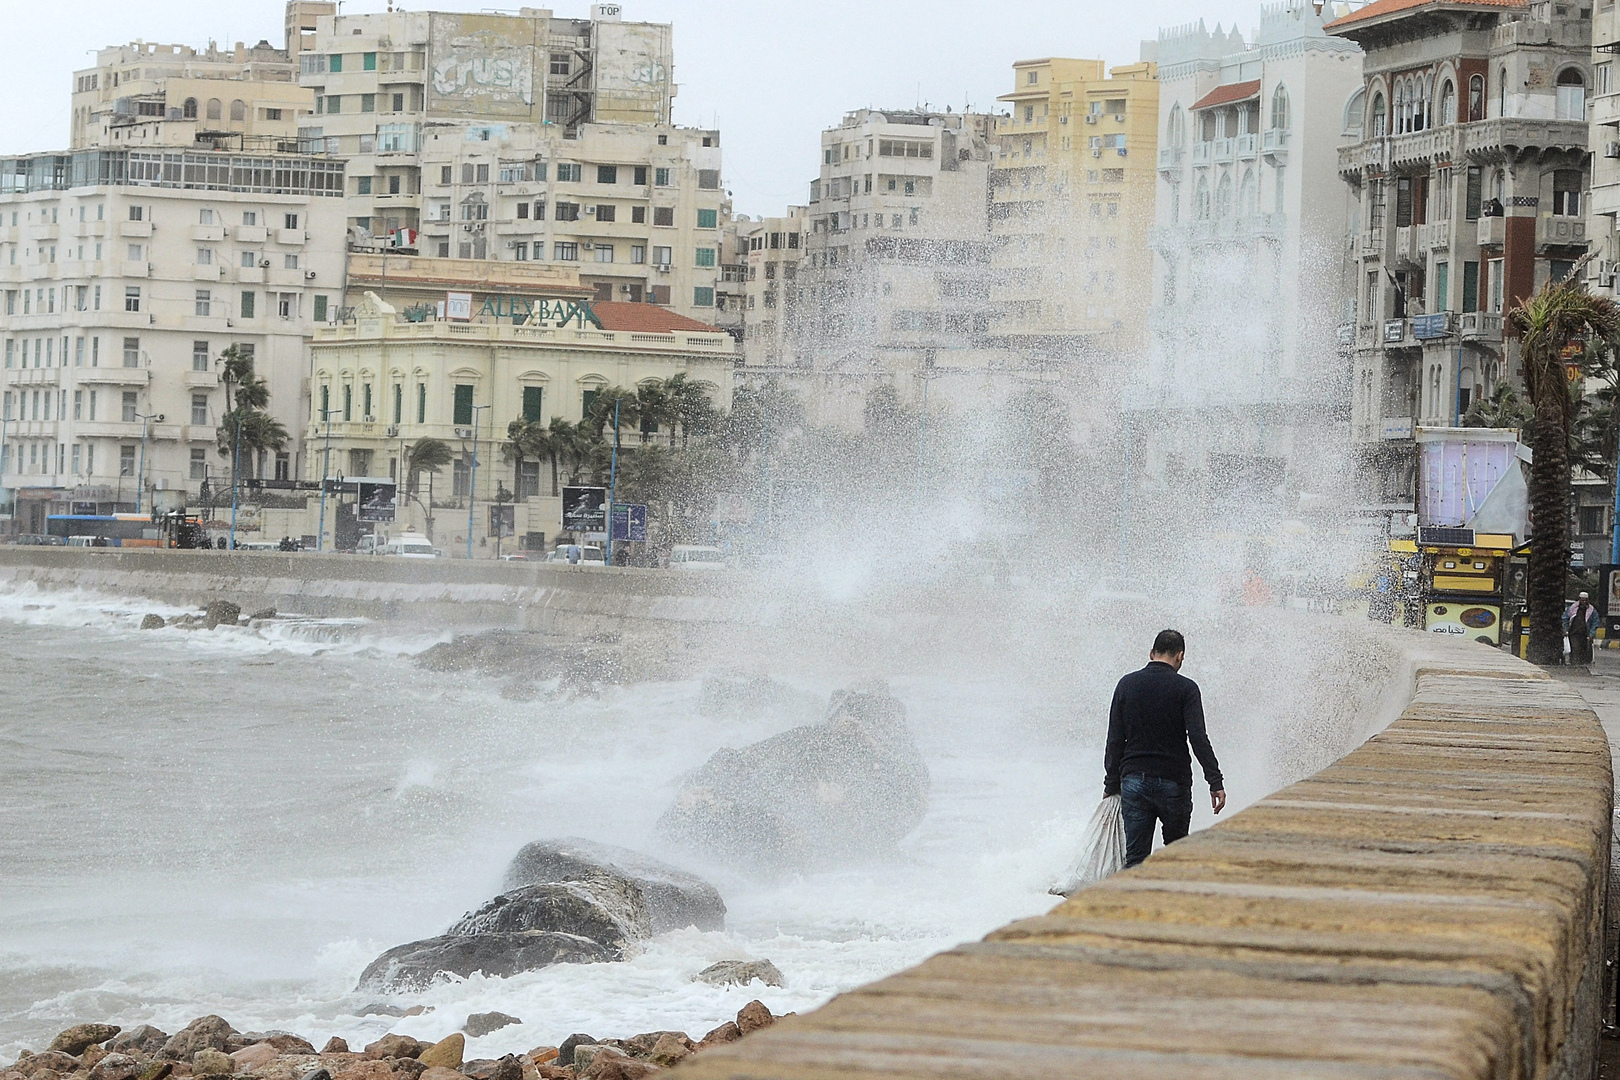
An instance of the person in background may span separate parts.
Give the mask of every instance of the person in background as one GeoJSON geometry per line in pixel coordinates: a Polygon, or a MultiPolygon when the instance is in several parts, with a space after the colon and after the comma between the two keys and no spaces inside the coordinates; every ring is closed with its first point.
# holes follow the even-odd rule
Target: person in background
{"type": "Polygon", "coordinates": [[[1104,796],[1119,795],[1126,838],[1126,869],[1141,863],[1152,851],[1154,821],[1160,822],[1165,845],[1187,836],[1192,809],[1192,778],[1189,745],[1197,756],[1210,789],[1213,813],[1221,814],[1226,802],[1223,778],[1207,736],[1199,688],[1195,682],[1179,674],[1185,655],[1185,638],[1177,630],[1165,630],[1156,635],[1146,667],[1121,677],[1113,697],[1105,754],[1104,796]]]}
{"type": "Polygon", "coordinates": [[[1589,666],[1592,661],[1592,639],[1599,621],[1597,610],[1590,602],[1589,594],[1584,591],[1579,594],[1577,601],[1566,610],[1563,621],[1570,647],[1570,665],[1589,666]]]}

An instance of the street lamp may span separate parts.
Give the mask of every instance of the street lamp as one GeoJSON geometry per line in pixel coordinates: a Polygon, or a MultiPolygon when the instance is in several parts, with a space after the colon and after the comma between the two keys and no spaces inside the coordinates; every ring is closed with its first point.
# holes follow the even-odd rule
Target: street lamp
{"type": "Polygon", "coordinates": [[[137,478],[137,502],[136,513],[141,514],[144,491],[144,460],[148,428],[147,422],[154,420],[161,423],[165,419],[164,414],[141,414],[137,412],[135,416],[142,421],[142,435],[140,459],[137,478]]]}
{"type": "Polygon", "coordinates": [[[317,540],[317,553],[323,552],[324,544],[324,526],[326,507],[327,478],[329,474],[330,454],[331,416],[335,410],[327,408],[320,410],[326,427],[323,457],[323,473],[321,485],[320,506],[317,540]]]}
{"type": "Polygon", "coordinates": [[[241,434],[243,418],[243,411],[238,407],[237,412],[235,437],[233,441],[232,500],[232,510],[230,527],[229,550],[236,551],[236,524],[239,490],[239,466],[241,434]]]}
{"type": "Polygon", "coordinates": [[[467,542],[467,557],[470,561],[473,557],[474,510],[476,495],[476,474],[478,462],[478,452],[477,448],[479,411],[489,409],[491,405],[473,405],[473,424],[472,457],[469,485],[469,512],[467,542]]]}

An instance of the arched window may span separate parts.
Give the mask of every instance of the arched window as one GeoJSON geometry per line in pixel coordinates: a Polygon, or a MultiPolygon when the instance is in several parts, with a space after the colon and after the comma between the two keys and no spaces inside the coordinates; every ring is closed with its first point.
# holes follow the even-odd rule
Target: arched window
{"type": "Polygon", "coordinates": [[[1239,214],[1243,217],[1254,217],[1258,211],[1258,185],[1254,170],[1250,169],[1245,171],[1240,187],[1239,196],[1239,214]]]}
{"type": "Polygon", "coordinates": [[[232,102],[230,110],[230,119],[234,122],[244,122],[246,109],[245,104],[241,99],[237,99],[232,102]]]}
{"type": "Polygon", "coordinates": [[[1230,173],[1222,176],[1217,189],[1215,204],[1215,218],[1220,219],[1225,219],[1231,216],[1233,211],[1233,186],[1230,173]]]}
{"type": "Polygon", "coordinates": [[[182,113],[184,119],[193,120],[198,118],[198,101],[194,98],[186,98],[183,104],[182,113]]]}
{"type": "Polygon", "coordinates": [[[1392,93],[1393,111],[1393,134],[1399,135],[1405,132],[1406,110],[1406,83],[1404,79],[1397,79],[1392,93]]]}
{"type": "Polygon", "coordinates": [[[1385,99],[1382,93],[1374,93],[1369,114],[1369,123],[1372,138],[1382,138],[1386,133],[1386,118],[1385,99]]]}
{"type": "Polygon", "coordinates": [[[1439,112],[1437,119],[1437,124],[1442,126],[1454,124],[1456,120],[1456,97],[1454,84],[1448,77],[1443,83],[1440,97],[1439,112]]]}
{"type": "Polygon", "coordinates": [[[1180,106],[1176,103],[1171,110],[1167,127],[1167,142],[1169,146],[1179,148],[1184,145],[1185,133],[1184,116],[1180,106]]]}
{"type": "Polygon", "coordinates": [[[1347,101],[1343,114],[1342,133],[1359,135],[1364,131],[1366,110],[1366,95],[1365,88],[1358,88],[1347,101]]]}
{"type": "Polygon", "coordinates": [[[1194,216],[1196,221],[1207,221],[1210,217],[1211,201],[1207,177],[1200,176],[1195,190],[1194,203],[1194,216]]]}
{"type": "Polygon", "coordinates": [[[1505,66],[1499,70],[1499,105],[1498,118],[1505,118],[1508,114],[1507,90],[1508,82],[1508,76],[1505,66]]]}
{"type": "Polygon", "coordinates": [[[1290,124],[1289,107],[1289,96],[1285,86],[1279,85],[1273,93],[1271,103],[1271,128],[1275,130],[1288,130],[1290,124]]]}
{"type": "Polygon", "coordinates": [[[1484,76],[1480,74],[1473,74],[1469,80],[1468,112],[1467,117],[1469,122],[1479,121],[1485,119],[1485,83],[1484,76]]]}
{"type": "Polygon", "coordinates": [[[1571,67],[1559,73],[1556,82],[1556,118],[1567,120],[1585,120],[1585,112],[1584,79],[1579,69],[1571,67]]]}
{"type": "Polygon", "coordinates": [[[207,104],[206,117],[208,120],[219,121],[222,117],[222,102],[218,99],[210,99],[207,104]]]}

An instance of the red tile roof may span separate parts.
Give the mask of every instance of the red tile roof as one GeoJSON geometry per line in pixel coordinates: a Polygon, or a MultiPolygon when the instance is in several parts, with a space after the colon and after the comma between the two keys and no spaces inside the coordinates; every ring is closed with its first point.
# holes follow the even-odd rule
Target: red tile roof
{"type": "Polygon", "coordinates": [[[717,327],[691,319],[650,303],[604,301],[594,303],[590,306],[605,330],[650,333],[693,332],[719,332],[717,327]]]}
{"type": "Polygon", "coordinates": [[[1243,82],[1219,86],[1191,106],[1194,110],[1251,99],[1259,96],[1261,85],[1259,80],[1243,82]]]}
{"type": "MultiPolygon", "coordinates": [[[[1447,0],[1375,0],[1365,6],[1326,25],[1325,29],[1329,30],[1372,19],[1426,6],[1447,0]]],[[[1508,8],[1528,6],[1528,0],[1463,0],[1446,4],[1455,7],[1479,7],[1508,8]]]]}

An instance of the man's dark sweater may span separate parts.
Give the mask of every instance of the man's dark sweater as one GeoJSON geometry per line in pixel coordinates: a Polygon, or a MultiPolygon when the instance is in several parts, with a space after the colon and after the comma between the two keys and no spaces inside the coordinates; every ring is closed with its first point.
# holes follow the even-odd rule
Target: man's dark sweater
{"type": "Polygon", "coordinates": [[[1105,795],[1118,795],[1122,776],[1137,773],[1176,781],[1190,788],[1192,783],[1189,743],[1201,764],[1211,791],[1224,790],[1222,775],[1207,736],[1199,688],[1195,682],[1181,675],[1166,662],[1152,661],[1142,669],[1125,675],[1117,685],[1111,708],[1105,755],[1105,795]]]}

